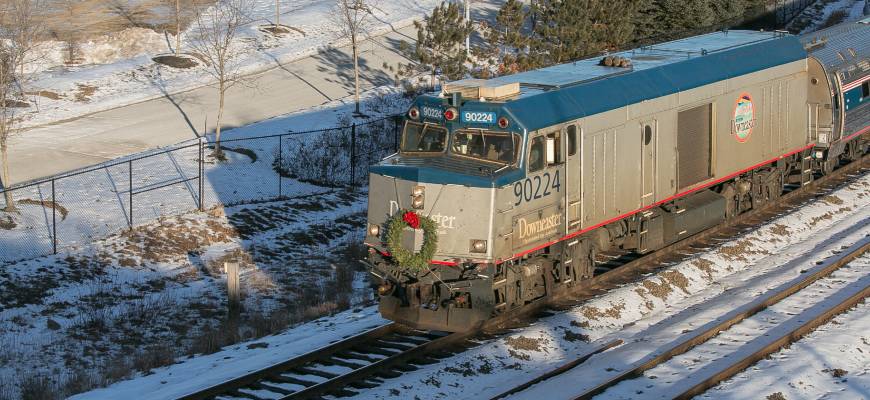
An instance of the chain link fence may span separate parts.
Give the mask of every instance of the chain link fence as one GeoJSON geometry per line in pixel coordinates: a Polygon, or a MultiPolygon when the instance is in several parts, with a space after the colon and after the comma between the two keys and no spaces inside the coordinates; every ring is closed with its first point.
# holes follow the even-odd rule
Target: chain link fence
{"type": "Polygon", "coordinates": [[[337,190],[353,190],[367,185],[368,167],[398,150],[401,116],[392,116],[328,129],[221,140],[219,147],[209,137],[84,169],[14,186],[0,190],[0,200],[9,192],[16,208],[12,211],[0,210],[0,262],[7,263],[57,253],[65,248],[81,246],[107,236],[159,218],[212,207],[280,200],[337,190]]]}

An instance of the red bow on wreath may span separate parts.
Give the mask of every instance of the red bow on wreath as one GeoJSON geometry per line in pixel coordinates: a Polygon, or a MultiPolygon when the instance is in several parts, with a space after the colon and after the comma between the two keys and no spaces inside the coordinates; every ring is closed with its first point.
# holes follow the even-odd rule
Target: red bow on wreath
{"type": "Polygon", "coordinates": [[[419,217],[415,212],[409,211],[403,214],[403,221],[409,226],[414,229],[418,229],[420,225],[419,217]]]}

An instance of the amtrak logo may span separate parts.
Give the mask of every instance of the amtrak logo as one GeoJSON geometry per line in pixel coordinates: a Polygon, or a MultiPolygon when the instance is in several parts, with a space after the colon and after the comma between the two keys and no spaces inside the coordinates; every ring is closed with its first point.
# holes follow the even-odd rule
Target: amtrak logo
{"type": "Polygon", "coordinates": [[[752,132],[756,122],[754,115],[754,105],[751,96],[747,93],[742,93],[738,99],[735,106],[732,132],[739,143],[747,141],[752,132]]]}

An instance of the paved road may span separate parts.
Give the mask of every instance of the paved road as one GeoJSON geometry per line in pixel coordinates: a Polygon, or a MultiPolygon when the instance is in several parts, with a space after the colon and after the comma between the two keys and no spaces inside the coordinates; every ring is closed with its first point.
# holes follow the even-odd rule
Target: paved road
{"type": "MultiPolygon", "coordinates": [[[[208,121],[208,131],[213,131],[216,117],[217,101],[214,88],[205,87],[197,89],[89,115],[74,120],[33,129],[11,138],[10,170],[12,184],[95,164],[125,155],[175,143],[196,137],[196,131],[201,132],[208,121]]],[[[326,51],[286,64],[256,75],[250,87],[236,86],[228,92],[224,126],[240,126],[353,95],[353,71],[349,47],[326,51]]],[[[364,89],[392,83],[391,74],[381,69],[384,62],[394,65],[409,62],[399,52],[399,43],[403,40],[411,42],[416,35],[413,27],[404,27],[388,34],[373,38],[363,43],[360,62],[364,89]]]]}

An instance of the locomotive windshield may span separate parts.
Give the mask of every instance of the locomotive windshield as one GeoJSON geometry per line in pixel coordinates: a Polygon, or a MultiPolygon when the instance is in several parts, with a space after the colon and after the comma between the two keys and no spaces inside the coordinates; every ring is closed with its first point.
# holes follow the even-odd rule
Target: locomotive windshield
{"type": "Polygon", "coordinates": [[[402,151],[408,153],[440,153],[444,151],[447,137],[447,131],[445,128],[428,124],[424,124],[407,121],[404,130],[402,145],[402,151]]]}
{"type": "Polygon", "coordinates": [[[504,133],[488,132],[477,130],[460,130],[455,133],[453,139],[452,150],[456,154],[504,164],[512,164],[515,160],[515,150],[519,138],[513,135],[504,133]]]}

